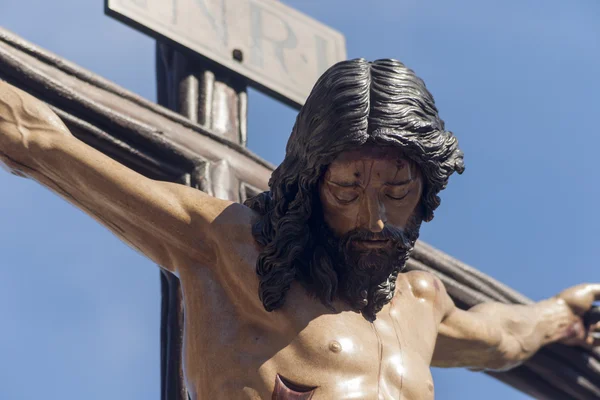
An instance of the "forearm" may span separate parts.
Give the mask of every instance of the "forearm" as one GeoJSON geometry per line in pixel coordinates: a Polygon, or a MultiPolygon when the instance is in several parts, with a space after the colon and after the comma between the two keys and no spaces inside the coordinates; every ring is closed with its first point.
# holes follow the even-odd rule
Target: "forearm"
{"type": "Polygon", "coordinates": [[[120,164],[74,137],[58,117],[44,104],[23,92],[5,83],[0,81],[0,164],[4,163],[18,173],[32,178],[60,195],[99,221],[125,241],[165,267],[172,261],[174,251],[180,255],[198,260],[213,259],[214,244],[208,228],[213,216],[230,204],[215,199],[193,189],[179,185],[151,180],[120,164]]]}
{"type": "Polygon", "coordinates": [[[467,311],[453,308],[441,323],[431,366],[442,367],[466,367],[476,369],[503,370],[515,367],[530,357],[543,346],[549,343],[563,339],[573,333],[573,316],[563,300],[553,298],[530,305],[513,305],[493,302],[480,304],[467,311]]]}
{"type": "Polygon", "coordinates": [[[563,300],[556,298],[552,298],[530,305],[513,305],[498,303],[486,303],[475,307],[468,312],[485,316],[493,328],[499,331],[497,347],[488,352],[491,356],[486,365],[479,366],[486,369],[509,369],[517,366],[532,356],[543,346],[563,339],[573,334],[574,321],[572,313],[563,300]]]}
{"type": "Polygon", "coordinates": [[[517,366],[532,356],[542,347],[550,343],[559,341],[564,344],[594,348],[600,345],[600,340],[596,337],[600,329],[600,323],[584,326],[583,315],[590,310],[595,300],[600,302],[600,284],[587,283],[571,287],[551,298],[531,305],[513,305],[493,302],[480,304],[467,311],[459,310],[447,294],[441,302],[444,312],[431,362],[431,366],[444,367],[466,367],[474,369],[506,370],[517,366]]]}
{"type": "Polygon", "coordinates": [[[83,204],[75,199],[69,189],[60,179],[49,172],[54,170],[50,158],[57,144],[66,140],[76,140],[62,122],[45,104],[38,102],[26,93],[12,87],[4,82],[0,81],[0,159],[14,174],[33,179],[80,207],[85,208],[83,204]]]}
{"type": "MultiPolygon", "coordinates": [[[[67,130],[56,129],[52,126],[45,126],[39,125],[35,131],[28,131],[27,140],[20,146],[3,147],[1,155],[11,168],[13,173],[33,179],[54,192],[101,223],[132,247],[141,252],[145,250],[135,243],[144,243],[143,237],[146,233],[144,224],[133,224],[121,216],[118,209],[111,210],[110,203],[106,201],[93,190],[86,190],[85,186],[76,184],[81,180],[83,171],[77,167],[67,149],[77,141],[67,130]]],[[[167,258],[158,256],[161,252],[154,248],[152,254],[156,255],[155,261],[162,265],[166,265],[167,258]]],[[[7,129],[6,124],[2,129],[7,129]]]]}
{"type": "Polygon", "coordinates": [[[76,148],[86,146],[75,138],[56,116],[43,104],[32,99],[27,95],[13,89],[10,94],[20,97],[17,101],[6,101],[0,102],[1,109],[0,120],[0,155],[15,173],[31,178],[52,190],[85,211],[90,212],[96,207],[90,201],[103,202],[96,196],[92,195],[86,189],[82,175],[89,173],[79,158],[82,156],[76,148]],[[82,196],[84,192],[88,192],[88,196],[82,196]]]}

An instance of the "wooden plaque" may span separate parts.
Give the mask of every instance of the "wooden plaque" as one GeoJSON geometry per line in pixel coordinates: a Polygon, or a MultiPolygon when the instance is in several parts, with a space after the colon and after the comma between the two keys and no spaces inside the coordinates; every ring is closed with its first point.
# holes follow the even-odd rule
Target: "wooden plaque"
{"type": "Polygon", "coordinates": [[[105,0],[105,10],[107,14],[152,36],[211,60],[248,79],[251,85],[295,107],[302,105],[319,76],[331,65],[346,58],[345,40],[342,34],[280,2],[269,0],[105,0]]]}

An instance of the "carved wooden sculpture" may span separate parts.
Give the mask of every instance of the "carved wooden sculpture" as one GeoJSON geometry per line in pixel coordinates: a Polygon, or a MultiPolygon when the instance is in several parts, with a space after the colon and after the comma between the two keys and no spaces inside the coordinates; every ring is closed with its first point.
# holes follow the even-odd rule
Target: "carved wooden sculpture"
{"type": "MultiPolygon", "coordinates": [[[[195,288],[186,295],[188,313],[203,314],[217,332],[231,334],[226,343],[236,343],[238,352],[224,356],[206,350],[207,342],[195,335],[194,320],[187,320],[192,340],[186,344],[188,355],[211,354],[213,373],[220,385],[204,380],[205,370],[193,361],[186,366],[191,398],[215,398],[215,387],[232,389],[230,398],[311,398],[340,398],[349,393],[363,393],[362,398],[376,398],[377,393],[414,398],[432,396],[426,365],[418,365],[434,346],[438,323],[441,335],[432,358],[434,365],[485,368],[509,367],[530,358],[522,367],[493,375],[538,398],[591,399],[599,397],[599,351],[553,345],[528,358],[540,345],[559,340],[581,340],[585,338],[578,316],[587,311],[599,289],[596,284],[577,287],[547,301],[527,306],[504,305],[529,301],[487,277],[424,244],[417,244],[407,264],[409,270],[426,270],[399,274],[396,281],[375,273],[381,281],[364,287],[350,275],[339,275],[339,290],[329,290],[333,275],[313,275],[301,271],[302,257],[292,259],[295,270],[269,268],[278,250],[269,257],[265,250],[282,225],[274,225],[290,208],[307,206],[285,191],[286,177],[295,167],[293,157],[301,148],[291,149],[289,164],[273,177],[273,199],[267,193],[247,203],[254,210],[172,185],[152,185],[152,199],[145,207],[159,207],[144,218],[157,219],[161,226],[178,227],[173,236],[160,239],[177,241],[172,250],[153,241],[153,230],[136,230],[141,224],[133,224],[118,199],[121,190],[133,197],[144,192],[146,181],[127,183],[128,171],[86,146],[71,140],[59,121],[30,98],[4,84],[0,90],[3,105],[0,147],[3,160],[21,173],[32,176],[96,216],[111,229],[165,267],[178,272],[185,288],[186,282],[195,288]],[[79,160],[90,168],[94,185],[76,173],[68,180],[25,156],[20,143],[29,143],[29,151],[62,151],[66,154],[88,154],[92,159],[79,160]],[[107,204],[81,195],[81,187],[101,192],[103,180],[95,177],[117,169],[121,177],[107,204]],[[209,264],[216,265],[209,243],[215,243],[225,261],[221,270],[188,268],[190,257],[210,257],[209,264]],[[224,300],[212,308],[193,294],[200,288],[213,299],[224,300]],[[172,189],[186,201],[183,215],[170,196],[172,189]],[[256,365],[262,368],[241,378],[235,369],[256,365]],[[290,204],[266,215],[283,195],[290,204]],[[190,212],[202,221],[208,221],[216,230],[204,230],[190,212]],[[253,266],[258,258],[259,282],[253,269],[235,269],[242,265],[253,266]],[[404,326],[410,320],[419,327],[417,337],[404,326]],[[339,362],[354,351],[359,360],[339,362]],[[501,323],[507,317],[515,322],[509,330],[501,323]],[[455,310],[486,302],[470,312],[455,310]],[[217,240],[221,232],[228,232],[228,242],[217,240]],[[353,387],[355,377],[364,377],[365,382],[353,387]],[[206,207],[197,209],[189,205],[205,201],[206,207]],[[330,382],[347,382],[344,390],[330,382]],[[375,352],[361,353],[362,346],[370,347],[375,352]],[[250,287],[234,283],[255,281],[250,287]],[[422,318],[429,312],[430,323],[422,318]],[[227,387],[221,380],[231,378],[227,387]],[[446,288],[455,301],[445,295],[446,288]]],[[[211,194],[224,189],[219,178],[235,176],[234,201],[256,194],[252,188],[264,189],[272,168],[243,148],[187,119],[145,101],[3,32],[0,47],[0,70],[3,78],[49,103],[74,135],[150,178],[188,184],[211,194]]],[[[357,261],[363,271],[385,264],[380,257],[393,240],[395,251],[410,250],[418,221],[411,219],[422,193],[429,201],[420,215],[427,220],[436,206],[430,171],[424,171],[415,152],[399,158],[397,153],[375,147],[357,152],[320,146],[318,151],[332,151],[319,194],[328,228],[338,237],[353,229],[351,220],[369,229],[349,242],[376,258],[357,261]],[[390,196],[386,202],[404,201],[395,212],[376,215],[373,192],[390,196]],[[367,206],[352,211],[339,205],[358,200],[367,206]]],[[[373,67],[364,62],[342,64],[348,74],[359,74],[376,68],[396,74],[407,73],[400,64],[384,60],[373,67]]],[[[461,167],[459,154],[452,145],[442,158],[450,169],[461,167]]],[[[186,395],[183,386],[168,390],[168,399],[186,395]]],[[[180,368],[178,360],[170,357],[162,363],[167,370],[180,368]]],[[[178,331],[168,333],[170,347],[180,344],[178,331]]],[[[320,160],[308,158],[303,166],[318,168],[320,160]]],[[[165,302],[167,308],[179,294],[172,291],[165,302]]],[[[390,130],[387,145],[401,137],[390,130]]],[[[182,319],[180,314],[167,313],[169,319],[182,319]]],[[[56,158],[58,170],[66,159],[56,158]]],[[[305,242],[306,247],[325,242],[305,242]]],[[[318,111],[307,106],[305,113],[318,111]]]]}

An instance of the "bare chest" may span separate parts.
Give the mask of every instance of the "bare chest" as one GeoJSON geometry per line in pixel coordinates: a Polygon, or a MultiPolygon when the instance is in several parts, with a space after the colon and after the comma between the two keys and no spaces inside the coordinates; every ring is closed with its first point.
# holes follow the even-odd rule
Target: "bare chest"
{"type": "MultiPolygon", "coordinates": [[[[272,359],[273,367],[283,377],[308,387],[315,387],[315,398],[334,399],[433,399],[433,387],[429,367],[437,332],[437,322],[431,302],[414,296],[409,286],[399,282],[400,289],[392,302],[382,309],[374,322],[367,321],[361,315],[351,311],[321,315],[311,320],[296,336],[287,347],[272,359]],[[299,371],[298,365],[306,366],[299,371]]],[[[294,312],[303,321],[301,313],[294,312]]],[[[289,305],[298,309],[296,304],[289,305]]]]}
{"type": "Polygon", "coordinates": [[[185,355],[185,366],[188,385],[194,388],[196,398],[286,399],[282,393],[301,393],[313,399],[433,399],[433,386],[429,369],[429,365],[437,332],[437,325],[431,302],[415,297],[409,287],[399,282],[399,290],[392,303],[387,305],[372,323],[353,311],[329,312],[317,301],[308,297],[300,287],[293,287],[284,308],[273,313],[259,312],[251,318],[242,317],[237,313],[238,307],[228,299],[227,291],[212,285],[212,298],[221,297],[212,313],[201,312],[190,314],[186,308],[185,355]],[[199,323],[197,316],[210,323],[199,323]],[[280,397],[272,396],[279,391],[280,397]]]}

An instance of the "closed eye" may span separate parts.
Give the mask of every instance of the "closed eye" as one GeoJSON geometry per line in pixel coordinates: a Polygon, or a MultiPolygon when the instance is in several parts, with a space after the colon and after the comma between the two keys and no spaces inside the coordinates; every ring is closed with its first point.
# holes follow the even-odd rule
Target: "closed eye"
{"type": "Polygon", "coordinates": [[[354,194],[346,196],[341,196],[334,194],[334,196],[339,203],[344,204],[348,204],[353,202],[358,199],[359,196],[356,194],[354,194]]]}
{"type": "Polygon", "coordinates": [[[407,197],[410,192],[411,191],[407,191],[406,193],[400,195],[396,195],[386,194],[386,198],[387,197],[393,200],[402,200],[407,197]]]}
{"type": "Polygon", "coordinates": [[[353,202],[358,199],[359,195],[357,192],[359,185],[355,183],[349,182],[336,182],[328,181],[329,191],[337,201],[341,204],[349,204],[353,202]]]}

